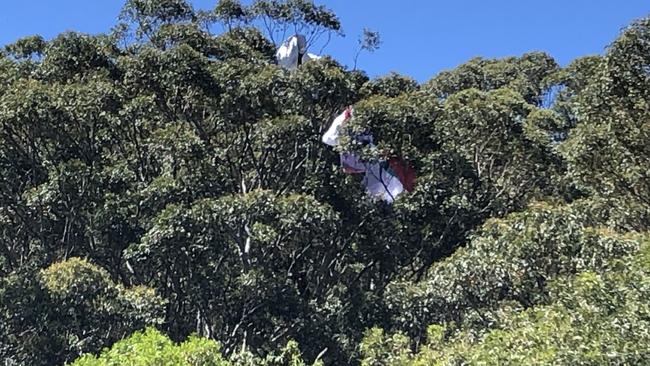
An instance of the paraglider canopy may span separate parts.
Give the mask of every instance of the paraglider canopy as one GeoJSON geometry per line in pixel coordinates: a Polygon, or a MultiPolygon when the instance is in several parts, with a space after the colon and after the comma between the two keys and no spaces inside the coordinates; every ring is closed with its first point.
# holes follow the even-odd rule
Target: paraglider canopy
{"type": "Polygon", "coordinates": [[[302,58],[306,52],[307,48],[307,44],[305,36],[301,35],[294,35],[286,40],[276,52],[276,56],[279,65],[288,69],[293,69],[298,67],[302,61],[302,58]]]}
{"type": "MultiPolygon", "coordinates": [[[[343,152],[340,154],[341,164],[344,172],[348,174],[364,174],[364,184],[368,193],[385,201],[391,203],[404,191],[412,191],[415,183],[415,172],[406,161],[398,157],[394,157],[386,161],[363,161],[355,152],[343,152]]],[[[343,125],[352,117],[353,111],[351,107],[347,107],[345,111],[336,117],[329,129],[322,135],[322,142],[331,146],[335,146],[339,145],[343,125]]],[[[354,135],[354,139],[358,142],[374,147],[372,133],[354,135]]]]}
{"type": "Polygon", "coordinates": [[[279,65],[287,69],[294,69],[306,62],[310,60],[315,60],[321,58],[318,56],[307,52],[308,44],[304,35],[297,34],[286,39],[275,54],[279,65]]]}

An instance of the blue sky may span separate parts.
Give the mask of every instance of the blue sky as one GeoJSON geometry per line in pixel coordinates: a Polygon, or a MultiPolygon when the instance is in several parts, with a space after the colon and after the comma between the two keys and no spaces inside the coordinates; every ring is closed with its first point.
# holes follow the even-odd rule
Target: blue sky
{"type": "MultiPolygon", "coordinates": [[[[547,52],[563,65],[580,56],[603,53],[607,45],[615,39],[622,28],[634,20],[650,14],[650,3],[646,0],[547,0],[539,2],[520,0],[456,0],[452,1],[418,0],[387,1],[383,0],[316,0],[336,12],[341,19],[346,37],[333,39],[325,51],[346,65],[352,65],[358,37],[364,27],[379,31],[383,41],[382,47],[373,54],[362,54],[358,65],[373,77],[393,71],[408,75],[419,81],[426,81],[440,71],[452,68],[476,56],[491,58],[517,55],[536,50],[547,52]]],[[[63,31],[74,30],[86,33],[107,32],[115,23],[123,0],[5,0],[0,7],[0,46],[27,35],[40,34],[48,39],[63,31]]],[[[196,8],[212,8],[217,0],[193,0],[196,8]]]]}

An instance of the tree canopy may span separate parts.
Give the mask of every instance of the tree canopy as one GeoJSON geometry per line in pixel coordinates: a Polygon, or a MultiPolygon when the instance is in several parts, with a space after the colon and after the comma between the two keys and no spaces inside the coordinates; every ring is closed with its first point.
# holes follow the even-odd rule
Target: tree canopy
{"type": "Polygon", "coordinates": [[[302,0],[219,0],[211,10],[196,10],[185,0],[128,0],[112,33],[93,36],[68,31],[48,41],[37,35],[21,39],[0,51],[0,357],[13,365],[113,365],[128,361],[135,365],[270,365],[648,364],[650,181],[650,17],[638,20],[622,31],[603,56],[587,56],[561,68],[552,57],[540,51],[498,60],[475,58],[422,84],[398,73],[371,80],[362,71],[346,67],[328,56],[290,71],[276,65],[274,50],[287,36],[300,31],[312,46],[342,32],[341,20],[326,7],[302,0]],[[366,194],[359,178],[342,172],[338,154],[346,150],[374,160],[402,156],[417,172],[416,188],[389,205],[366,194]],[[378,146],[373,150],[346,137],[335,150],[320,141],[332,120],[351,104],[356,108],[344,130],[351,135],[371,130],[378,146]]]}

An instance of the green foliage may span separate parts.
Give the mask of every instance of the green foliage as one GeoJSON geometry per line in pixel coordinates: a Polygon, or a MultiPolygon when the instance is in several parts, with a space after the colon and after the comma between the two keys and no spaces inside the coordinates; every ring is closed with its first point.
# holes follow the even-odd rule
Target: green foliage
{"type": "Polygon", "coordinates": [[[27,37],[20,39],[14,43],[9,45],[5,46],[5,50],[11,55],[19,59],[27,59],[32,57],[35,55],[39,56],[42,55],[46,46],[46,42],[41,36],[35,35],[33,36],[27,37]]]}
{"type": "Polygon", "coordinates": [[[548,282],[556,278],[590,270],[602,269],[608,258],[617,258],[630,253],[637,247],[636,242],[609,229],[597,229],[605,223],[600,218],[591,216],[589,203],[578,202],[571,206],[552,207],[546,204],[537,204],[522,213],[511,214],[504,219],[490,219],[472,238],[467,247],[458,250],[449,258],[433,265],[428,272],[425,280],[415,285],[409,281],[394,282],[387,291],[386,300],[398,329],[411,329],[411,335],[418,338],[423,336],[426,324],[455,322],[471,329],[479,330],[487,328],[498,322],[499,310],[504,302],[516,308],[526,308],[548,301],[548,282]]]}
{"type": "Polygon", "coordinates": [[[328,207],[320,205],[312,197],[296,195],[278,198],[270,191],[255,191],[242,196],[227,196],[217,199],[206,199],[197,202],[189,208],[169,205],[160,215],[141,243],[128,249],[127,256],[137,268],[136,274],[152,280],[166,298],[174,298],[174,305],[167,311],[179,313],[170,317],[180,321],[174,325],[181,329],[190,325],[184,320],[198,314],[206,335],[214,334],[225,341],[226,346],[233,347],[242,336],[248,345],[257,346],[279,329],[291,329],[296,315],[309,309],[309,302],[327,295],[324,285],[334,279],[325,268],[340,250],[337,245],[337,215],[328,207]],[[244,313],[212,312],[221,308],[238,308],[244,313]],[[274,318],[273,325],[255,320],[274,318]]]}
{"type": "Polygon", "coordinates": [[[369,97],[375,95],[382,95],[388,97],[396,97],[405,93],[412,93],[419,89],[419,86],[417,82],[411,78],[394,73],[392,73],[387,76],[382,77],[368,81],[367,83],[363,85],[362,90],[364,97],[369,97]]]}
{"type": "Polygon", "coordinates": [[[215,17],[219,20],[226,23],[230,29],[232,27],[232,23],[237,20],[244,20],[249,17],[249,9],[241,4],[240,0],[219,0],[213,12],[215,17]]]}
{"type": "Polygon", "coordinates": [[[107,344],[114,342],[147,325],[161,324],[164,301],[152,289],[143,287],[126,288],[114,282],[106,271],[84,260],[75,258],[62,262],[56,263],[38,272],[13,273],[3,279],[0,285],[0,306],[2,317],[1,355],[6,360],[20,364],[59,364],[70,361],[84,353],[98,351],[107,344]]]}
{"type": "Polygon", "coordinates": [[[139,37],[151,37],[162,25],[182,21],[191,20],[194,16],[194,12],[190,4],[185,0],[127,0],[120,15],[121,20],[136,24],[136,35],[139,37]]]}
{"type": "Polygon", "coordinates": [[[99,37],[92,37],[72,32],[68,32],[60,35],[48,43],[44,53],[43,61],[39,70],[44,79],[55,81],[65,81],[77,77],[83,77],[92,72],[97,72],[104,70],[109,72],[113,70],[113,64],[111,60],[112,52],[112,48],[110,44],[105,44],[106,40],[99,37]]]}
{"type": "MultiPolygon", "coordinates": [[[[102,366],[126,364],[136,366],[229,366],[308,366],[302,358],[296,342],[291,340],[282,349],[263,358],[256,357],[249,352],[244,350],[234,355],[231,360],[224,359],[220,351],[220,345],[215,341],[193,335],[178,345],[154,328],[147,328],[146,330],[135,332],[129,337],[114,344],[110,349],[105,349],[99,356],[84,355],[70,365],[75,366],[102,366]]],[[[323,365],[319,361],[314,366],[323,365]]]]}
{"type": "Polygon", "coordinates": [[[501,88],[507,88],[517,91],[529,103],[538,105],[544,84],[544,80],[558,70],[558,65],[551,57],[543,53],[528,53],[519,58],[508,58],[497,60],[487,60],[480,58],[475,58],[453,70],[443,72],[426,83],[423,87],[439,98],[446,98],[453,94],[464,90],[473,88],[483,91],[489,91],[501,88]]]}
{"type": "MultiPolygon", "coordinates": [[[[184,0],[128,0],[113,34],[92,36],[69,32],[48,41],[36,36],[18,40],[0,53],[0,357],[11,363],[31,365],[62,364],[83,355],[78,364],[215,364],[220,365],[393,364],[647,364],[647,233],[650,220],[650,187],[648,183],[649,19],[639,20],[623,31],[604,56],[584,57],[562,69],[544,52],[496,60],[476,58],[421,85],[406,76],[392,74],[373,80],[326,57],[290,71],[275,65],[274,50],[289,34],[303,33],[311,46],[342,30],[338,17],[324,6],[301,0],[218,1],[214,9],[196,11],[184,0]],[[338,153],[352,150],[368,160],[402,157],[417,171],[417,187],[389,206],[366,195],[360,177],[341,173],[338,153]],[[355,106],[340,146],[335,149],[320,143],[321,134],[347,106],[355,106]],[[351,135],[372,132],[377,146],[358,145],[351,135]],[[137,332],[151,325],[161,330],[137,332]],[[212,34],[216,22],[224,32],[212,34]]],[[[374,49],[379,43],[375,33],[367,33],[365,48],[374,49]]]]}
{"type": "Polygon", "coordinates": [[[436,132],[443,149],[459,155],[471,168],[476,180],[480,183],[480,192],[475,199],[476,203],[493,212],[502,214],[516,209],[533,198],[549,194],[551,189],[551,177],[559,171],[554,156],[543,145],[539,145],[528,139],[524,131],[524,127],[528,121],[528,115],[536,109],[525,101],[521,95],[509,89],[499,89],[488,92],[482,92],[475,89],[468,89],[453,95],[446,100],[440,120],[436,125],[436,132]]]}
{"type": "Polygon", "coordinates": [[[218,36],[215,40],[216,57],[225,60],[237,58],[253,62],[259,59],[263,61],[268,62],[273,59],[275,52],[275,48],[273,44],[269,42],[259,30],[255,28],[234,28],[218,36]]]}
{"type": "Polygon", "coordinates": [[[399,365],[444,365],[467,364],[473,365],[488,364],[525,365],[586,364],[602,365],[615,364],[646,364],[650,356],[647,351],[648,337],[648,316],[650,309],[647,303],[650,275],[647,259],[648,243],[647,238],[636,238],[642,242],[640,251],[631,256],[608,261],[602,269],[585,271],[574,277],[562,276],[550,284],[552,301],[548,304],[536,306],[524,311],[513,311],[504,306],[493,329],[478,337],[472,336],[465,328],[446,336],[440,332],[443,328],[431,328],[428,341],[416,355],[410,355],[408,345],[398,346],[379,331],[367,335],[362,345],[366,364],[391,365],[390,360],[409,354],[408,360],[400,359],[399,365]],[[378,354],[372,348],[382,344],[380,350],[389,354],[378,354]]]}
{"type": "Polygon", "coordinates": [[[252,13],[256,16],[263,17],[267,17],[283,25],[291,25],[295,27],[313,27],[336,31],[340,30],[341,26],[340,22],[335,14],[323,6],[315,5],[313,1],[299,0],[255,0],[251,6],[252,13]]]}
{"type": "Polygon", "coordinates": [[[631,199],[646,203],[650,202],[647,171],[646,167],[650,157],[647,147],[648,133],[648,104],[650,100],[647,66],[649,61],[646,50],[650,25],[647,19],[635,23],[611,46],[608,53],[581,93],[570,99],[575,104],[576,126],[559,150],[567,162],[570,175],[578,188],[601,195],[610,196],[628,195],[631,199]]]}
{"type": "Polygon", "coordinates": [[[361,362],[361,365],[366,366],[395,365],[404,365],[412,356],[409,347],[410,339],[399,332],[389,337],[385,336],[383,330],[378,328],[374,328],[367,331],[365,335],[364,340],[360,347],[364,357],[361,362]]]}
{"type": "Polygon", "coordinates": [[[381,45],[381,40],[379,32],[373,31],[364,27],[362,36],[358,39],[359,48],[355,56],[354,61],[354,70],[357,66],[358,57],[362,51],[366,51],[372,53],[376,51],[381,45]]]}
{"type": "Polygon", "coordinates": [[[56,263],[41,272],[41,283],[44,287],[52,296],[62,300],[80,300],[85,296],[95,296],[102,291],[108,291],[112,289],[114,285],[106,272],[85,261],[76,258],[64,262],[56,263]]]}
{"type": "Polygon", "coordinates": [[[145,331],[135,333],[128,338],[117,343],[97,357],[90,355],[83,356],[70,365],[77,366],[104,366],[120,364],[127,364],[135,366],[166,366],[227,366],[231,364],[221,358],[219,344],[214,341],[196,337],[192,337],[180,344],[175,344],[168,338],[153,328],[149,328],[145,331]]]}

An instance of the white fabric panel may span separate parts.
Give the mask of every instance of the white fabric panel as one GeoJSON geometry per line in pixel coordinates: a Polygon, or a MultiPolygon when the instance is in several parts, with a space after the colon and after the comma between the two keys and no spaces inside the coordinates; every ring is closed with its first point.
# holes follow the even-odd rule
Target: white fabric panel
{"type": "Polygon", "coordinates": [[[305,53],[302,58],[303,64],[309,62],[309,61],[313,61],[321,59],[323,57],[310,53],[305,53]]]}
{"type": "Polygon", "coordinates": [[[339,143],[340,133],[340,129],[343,124],[349,116],[349,112],[345,111],[337,117],[336,117],[329,129],[325,133],[322,137],[322,142],[330,146],[337,146],[339,143]]]}
{"type": "Polygon", "coordinates": [[[360,160],[356,154],[352,153],[342,153],[340,156],[341,164],[345,173],[352,174],[364,173],[366,170],[366,164],[360,160]]]}
{"type": "Polygon", "coordinates": [[[306,51],[306,38],[302,35],[294,35],[286,40],[276,52],[276,57],[279,65],[285,68],[290,69],[294,69],[298,67],[298,62],[300,59],[301,55],[303,55],[303,61],[305,56],[307,56],[306,51]]]}
{"type": "Polygon", "coordinates": [[[366,176],[365,174],[364,183],[368,192],[372,195],[380,198],[390,203],[391,203],[404,191],[404,187],[398,178],[382,167],[382,165],[378,163],[367,164],[366,176]]]}
{"type": "MultiPolygon", "coordinates": [[[[391,203],[405,190],[398,177],[393,175],[390,170],[385,169],[389,166],[386,162],[376,163],[362,162],[357,155],[353,153],[342,153],[340,156],[341,162],[344,172],[350,174],[365,173],[364,180],[364,184],[369,194],[377,197],[391,203]]],[[[340,133],[341,128],[345,122],[350,116],[350,111],[346,110],[341,115],[337,116],[330,127],[322,137],[323,143],[331,146],[335,146],[339,145],[340,133]]],[[[365,143],[373,147],[373,136],[370,134],[364,134],[354,137],[358,142],[365,143]]]]}

